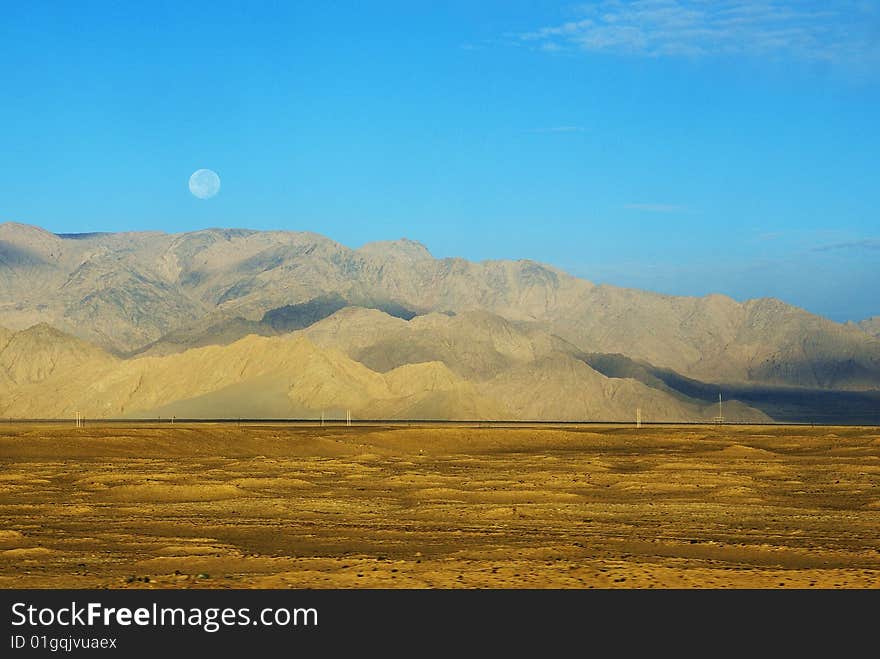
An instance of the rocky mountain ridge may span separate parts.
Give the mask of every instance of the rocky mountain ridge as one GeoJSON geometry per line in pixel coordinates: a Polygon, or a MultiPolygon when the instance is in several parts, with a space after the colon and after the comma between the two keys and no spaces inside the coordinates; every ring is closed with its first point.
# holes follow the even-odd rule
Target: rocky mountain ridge
{"type": "Polygon", "coordinates": [[[354,358],[379,369],[424,358],[457,360],[449,368],[470,369],[462,378],[493,367],[481,355],[491,327],[475,330],[468,358],[468,346],[450,344],[442,329],[430,335],[426,327],[440,317],[477,319],[469,313],[480,312],[569,345],[585,354],[619,354],[702,382],[869,392],[880,389],[880,341],[869,320],[859,326],[836,323],[772,298],[739,302],[722,295],[679,297],[592,283],[530,260],[470,262],[459,258],[434,259],[423,245],[407,240],[371,243],[354,250],[314,233],[215,229],[180,234],[142,233],[56,235],[34,226],[0,223],[0,325],[18,331],[42,322],[100,347],[115,357],[166,356],[194,348],[231,344],[251,334],[274,337],[306,329],[332,316],[346,334],[338,313],[347,306],[372,308],[403,321],[417,321],[395,352],[389,348],[398,340],[386,335],[384,345],[363,346],[354,358]]]}

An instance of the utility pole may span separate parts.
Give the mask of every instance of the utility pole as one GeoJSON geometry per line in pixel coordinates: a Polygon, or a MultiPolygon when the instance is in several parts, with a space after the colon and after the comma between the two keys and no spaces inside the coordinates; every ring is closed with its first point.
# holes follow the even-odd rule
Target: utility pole
{"type": "Polygon", "coordinates": [[[718,416],[715,417],[715,422],[718,426],[724,424],[724,420],[722,404],[722,395],[719,391],[718,402],[718,416]]]}
{"type": "Polygon", "coordinates": [[[351,415],[350,410],[347,410],[347,426],[351,426],[351,415]]]}
{"type": "Polygon", "coordinates": [[[636,413],[636,418],[637,428],[641,428],[642,424],[642,421],[641,408],[637,408],[636,413]]]}

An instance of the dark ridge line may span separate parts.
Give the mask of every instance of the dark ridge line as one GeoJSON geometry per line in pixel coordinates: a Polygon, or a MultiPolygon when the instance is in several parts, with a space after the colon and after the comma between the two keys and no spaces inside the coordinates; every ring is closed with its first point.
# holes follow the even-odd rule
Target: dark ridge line
{"type": "Polygon", "coordinates": [[[81,233],[56,233],[55,235],[61,239],[76,240],[84,240],[96,237],[111,235],[111,232],[83,232],[81,233]]]}

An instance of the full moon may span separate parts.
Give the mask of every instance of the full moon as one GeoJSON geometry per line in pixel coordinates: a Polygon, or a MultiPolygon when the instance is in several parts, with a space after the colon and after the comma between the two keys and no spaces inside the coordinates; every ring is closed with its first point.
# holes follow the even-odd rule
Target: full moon
{"type": "Polygon", "coordinates": [[[209,169],[199,169],[192,174],[189,180],[189,189],[194,196],[200,199],[207,199],[215,196],[220,191],[220,179],[216,172],[209,169]]]}

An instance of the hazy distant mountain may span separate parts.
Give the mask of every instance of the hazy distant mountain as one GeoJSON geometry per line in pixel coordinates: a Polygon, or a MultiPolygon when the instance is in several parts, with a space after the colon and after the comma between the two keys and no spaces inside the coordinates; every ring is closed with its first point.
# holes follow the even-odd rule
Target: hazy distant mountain
{"type": "Polygon", "coordinates": [[[668,296],[592,283],[530,260],[470,262],[460,259],[434,259],[423,245],[407,240],[373,243],[353,250],[313,233],[214,229],[184,234],[143,233],[58,236],[29,225],[0,224],[0,325],[20,330],[42,321],[118,354],[168,355],[201,346],[229,344],[250,334],[272,337],[303,328],[320,346],[327,342],[313,323],[334,317],[340,350],[375,372],[422,361],[441,361],[456,375],[470,381],[500,376],[521,364],[538,364],[560,344],[587,354],[621,354],[699,381],[856,390],[880,389],[880,339],[862,327],[835,323],[774,299],[739,302],[718,294],[700,298],[668,296]],[[347,316],[339,309],[350,304],[381,310],[400,317],[380,320],[381,332],[358,313],[347,316]],[[376,333],[379,340],[365,343],[363,333],[376,333]],[[530,350],[532,361],[521,362],[530,350]],[[345,325],[359,322],[357,331],[345,325]]]}

